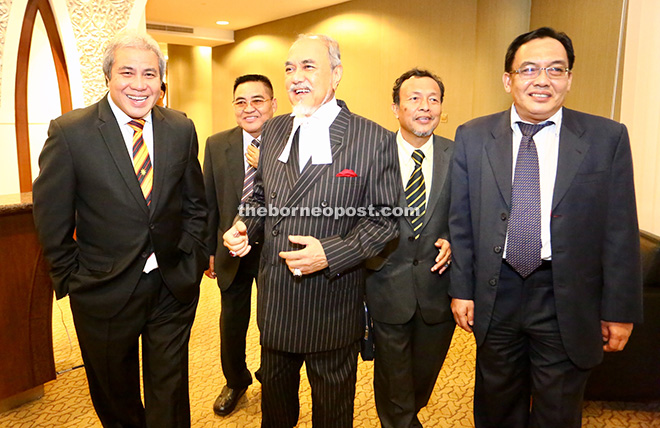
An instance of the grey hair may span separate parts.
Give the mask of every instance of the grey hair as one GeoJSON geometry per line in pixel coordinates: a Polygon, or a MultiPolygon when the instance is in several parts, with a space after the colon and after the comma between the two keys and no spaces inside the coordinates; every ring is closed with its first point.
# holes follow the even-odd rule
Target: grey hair
{"type": "Polygon", "coordinates": [[[161,81],[163,79],[166,67],[166,60],[157,42],[149,34],[140,33],[135,30],[126,30],[119,33],[112,39],[109,42],[105,49],[103,59],[103,71],[105,76],[108,81],[111,77],[111,71],[114,64],[116,50],[123,48],[134,48],[152,51],[157,55],[160,77],[161,81]]]}
{"type": "Polygon", "coordinates": [[[337,41],[331,37],[323,34],[300,34],[297,39],[296,42],[300,40],[307,39],[320,40],[327,46],[328,52],[331,68],[334,70],[337,66],[341,65],[341,57],[340,52],[339,45],[337,41]]]}

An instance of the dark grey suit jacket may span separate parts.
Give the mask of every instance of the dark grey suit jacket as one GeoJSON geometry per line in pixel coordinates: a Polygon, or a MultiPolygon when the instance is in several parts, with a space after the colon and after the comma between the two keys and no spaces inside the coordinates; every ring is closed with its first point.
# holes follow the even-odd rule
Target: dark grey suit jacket
{"type": "MultiPolygon", "coordinates": [[[[360,216],[334,218],[322,216],[276,216],[245,218],[251,242],[264,236],[261,257],[257,314],[262,346],[287,352],[304,353],[338,349],[358,340],[363,332],[362,299],[364,291],[364,260],[377,254],[387,242],[397,235],[396,219],[392,217],[360,216]],[[296,249],[289,242],[288,235],[310,235],[321,241],[330,267],[295,280],[278,252],[296,249]]],[[[308,165],[297,180],[292,162],[284,164],[278,160],[292,129],[293,117],[286,115],[273,118],[265,124],[262,136],[263,143],[253,197],[250,201],[252,206],[328,208],[346,207],[394,207],[397,201],[399,182],[396,146],[391,133],[373,122],[353,114],[340,102],[342,109],[330,128],[333,163],[328,165],[308,165]],[[337,177],[345,169],[353,170],[358,177],[337,177]]]]}
{"type": "MultiPolygon", "coordinates": [[[[560,134],[558,166],[553,196],[551,226],[552,266],[556,311],[561,337],[569,357],[578,367],[589,368],[599,363],[603,355],[600,320],[619,322],[640,322],[642,318],[640,251],[630,144],[625,126],[607,119],[565,109],[560,134]]],[[[510,208],[512,177],[512,132],[510,124],[510,110],[473,120],[459,127],[456,134],[452,178],[450,229],[453,256],[450,295],[455,298],[475,300],[475,336],[478,344],[483,343],[489,325],[496,294],[510,208]]]]}
{"type": "Polygon", "coordinates": [[[243,158],[243,139],[242,128],[236,127],[213,135],[207,139],[204,161],[204,179],[209,210],[208,233],[207,246],[211,255],[215,255],[215,263],[214,268],[217,274],[218,285],[223,291],[229,288],[236,275],[240,263],[248,262],[258,264],[260,247],[253,242],[251,253],[242,259],[231,257],[228,250],[222,244],[222,236],[226,230],[232,227],[241,200],[245,173],[243,158]]]}
{"type": "MultiPolygon", "coordinates": [[[[419,238],[415,241],[410,217],[401,216],[398,221],[400,233],[399,237],[389,242],[381,253],[367,262],[366,296],[370,313],[375,320],[391,324],[402,324],[412,319],[418,304],[423,318],[426,323],[437,323],[451,319],[450,300],[448,293],[449,285],[449,272],[439,275],[429,269],[434,265],[438,251],[434,244],[438,238],[449,239],[448,220],[450,188],[449,172],[453,150],[453,141],[435,135],[433,141],[433,177],[425,216],[419,238]]],[[[399,207],[407,207],[401,181],[399,178],[399,207]]]]}
{"type": "Polygon", "coordinates": [[[96,317],[108,318],[118,313],[130,297],[139,279],[148,256],[155,251],[163,281],[173,295],[184,304],[198,297],[200,278],[209,261],[205,241],[207,211],[201,170],[197,157],[197,136],[192,121],[179,113],[156,106],[152,109],[154,141],[154,176],[151,207],[146,205],[119,127],[106,98],[93,105],[67,113],[51,122],[47,139],[40,157],[40,173],[33,186],[34,213],[35,225],[47,259],[51,263],[53,284],[58,299],[69,293],[72,306],[96,317]]]}

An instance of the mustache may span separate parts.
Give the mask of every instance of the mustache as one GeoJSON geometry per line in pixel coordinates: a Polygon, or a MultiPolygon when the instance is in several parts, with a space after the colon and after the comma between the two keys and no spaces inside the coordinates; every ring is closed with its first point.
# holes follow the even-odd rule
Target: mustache
{"type": "Polygon", "coordinates": [[[305,90],[312,91],[313,87],[310,85],[306,83],[298,83],[296,84],[291,84],[288,89],[288,92],[293,92],[297,90],[305,90]]]}

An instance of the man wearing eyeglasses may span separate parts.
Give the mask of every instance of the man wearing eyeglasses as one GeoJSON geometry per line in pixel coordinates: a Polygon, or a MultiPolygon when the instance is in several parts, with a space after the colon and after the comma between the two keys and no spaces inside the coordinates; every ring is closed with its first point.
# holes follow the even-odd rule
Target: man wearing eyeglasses
{"type": "Polygon", "coordinates": [[[263,124],[272,117],[277,108],[277,102],[273,95],[273,85],[265,75],[249,74],[235,79],[233,104],[238,127],[212,135],[207,139],[204,163],[204,177],[209,210],[208,247],[210,253],[209,268],[205,274],[211,278],[216,278],[221,291],[220,342],[222,369],[227,382],[214,404],[214,412],[221,416],[227,416],[234,410],[238,401],[252,382],[252,376],[245,362],[246,337],[250,316],[252,283],[257,278],[261,246],[253,243],[253,251],[244,258],[233,258],[218,241],[231,226],[241,203],[251,196],[254,177],[259,159],[259,148],[263,124]]]}
{"type": "Polygon", "coordinates": [[[604,351],[622,351],[635,323],[642,320],[639,240],[630,143],[625,125],[562,107],[571,87],[574,58],[573,44],[567,35],[546,27],[518,36],[509,47],[505,60],[504,89],[513,96],[512,109],[471,121],[458,128],[455,140],[450,215],[450,239],[452,243],[451,296],[456,324],[475,335],[477,350],[474,414],[476,427],[581,427],[582,396],[590,370],[602,360],[604,351]]]}

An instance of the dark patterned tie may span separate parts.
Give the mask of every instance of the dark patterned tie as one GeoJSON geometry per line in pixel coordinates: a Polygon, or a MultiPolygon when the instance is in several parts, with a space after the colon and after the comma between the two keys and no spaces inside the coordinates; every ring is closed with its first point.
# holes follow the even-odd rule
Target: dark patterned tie
{"type": "Polygon", "coordinates": [[[426,207],[426,193],[424,177],[422,171],[422,162],[425,156],[421,149],[413,152],[412,157],[415,163],[415,167],[412,173],[405,189],[405,195],[408,206],[416,210],[417,215],[412,218],[413,233],[415,240],[419,238],[426,207]]]}
{"type": "MultiPolygon", "coordinates": [[[[241,203],[243,203],[252,195],[254,186],[254,180],[256,173],[256,168],[250,165],[249,164],[245,174],[242,195],[241,199],[241,203]]],[[[250,144],[259,149],[260,141],[254,138],[250,144]]]]}
{"type": "Polygon", "coordinates": [[[506,261],[524,278],[528,276],[541,265],[541,209],[539,169],[538,156],[533,136],[546,126],[553,124],[553,122],[546,122],[539,124],[529,124],[521,122],[517,122],[523,135],[521,141],[516,163],[512,191],[511,211],[508,227],[508,236],[506,261]]]}
{"type": "Polygon", "coordinates": [[[145,123],[145,119],[135,119],[137,120],[132,120],[127,124],[134,130],[133,141],[133,149],[132,153],[133,157],[134,169],[144,197],[148,206],[150,205],[151,199],[151,194],[153,182],[153,172],[148,149],[144,141],[143,134],[143,128],[145,123]]]}

